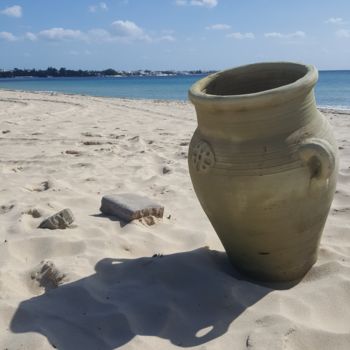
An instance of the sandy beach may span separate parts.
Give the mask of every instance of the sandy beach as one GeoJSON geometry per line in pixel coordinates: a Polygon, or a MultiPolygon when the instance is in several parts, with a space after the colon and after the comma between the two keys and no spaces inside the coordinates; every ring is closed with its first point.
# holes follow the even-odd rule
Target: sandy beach
{"type": "Polygon", "coordinates": [[[198,202],[189,177],[187,163],[188,144],[196,125],[195,111],[190,103],[143,100],[132,100],[46,93],[31,93],[0,90],[0,349],[23,349],[101,350],[124,349],[162,350],[178,348],[279,350],[288,349],[348,350],[350,346],[350,223],[350,166],[350,112],[333,110],[324,111],[334,129],[339,148],[340,164],[337,190],[322,239],[318,261],[299,284],[283,289],[259,285],[247,280],[229,264],[221,244],[198,202]],[[126,225],[115,219],[100,214],[101,196],[115,193],[132,193],[147,196],[165,207],[164,217],[151,226],[144,222],[134,221],[126,225]],[[65,208],[70,208],[76,218],[72,226],[64,230],[38,229],[41,220],[65,208]],[[42,261],[49,263],[57,269],[51,284],[36,279],[42,261]]]}

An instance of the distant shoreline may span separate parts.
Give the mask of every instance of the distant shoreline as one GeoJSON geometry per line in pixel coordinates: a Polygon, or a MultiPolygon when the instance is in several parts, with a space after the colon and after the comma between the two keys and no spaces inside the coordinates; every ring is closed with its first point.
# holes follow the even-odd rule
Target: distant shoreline
{"type": "Polygon", "coordinates": [[[159,78],[166,77],[176,77],[197,76],[204,76],[208,74],[206,73],[199,73],[197,74],[185,74],[153,75],[113,75],[85,76],[24,76],[4,77],[0,77],[0,81],[2,79],[23,79],[27,78],[29,79],[33,78],[46,79],[51,79],[72,78],[83,78],[81,79],[88,78],[143,78],[154,77],[159,78]]]}
{"type": "MultiPolygon", "coordinates": [[[[110,77],[114,78],[125,77],[150,77],[193,76],[198,75],[198,76],[211,74],[217,72],[216,70],[155,70],[157,71],[149,70],[137,70],[129,71],[109,69],[103,70],[74,70],[63,68],[58,69],[50,67],[44,70],[28,69],[20,69],[16,68],[12,70],[0,70],[0,79],[23,78],[85,78],[90,77],[103,78],[110,77]]],[[[350,70],[319,70],[319,72],[332,74],[336,72],[343,73],[348,72],[350,75],[350,70]]]]}
{"type": "Polygon", "coordinates": [[[0,70],[0,78],[29,78],[33,77],[38,78],[59,78],[63,77],[65,78],[72,77],[76,78],[83,77],[160,77],[198,75],[206,75],[214,72],[215,71],[192,70],[187,71],[167,70],[151,71],[153,70],[143,70],[129,71],[109,69],[99,71],[97,70],[74,70],[63,68],[58,69],[51,67],[44,70],[28,69],[20,69],[16,68],[12,70],[0,70]]]}

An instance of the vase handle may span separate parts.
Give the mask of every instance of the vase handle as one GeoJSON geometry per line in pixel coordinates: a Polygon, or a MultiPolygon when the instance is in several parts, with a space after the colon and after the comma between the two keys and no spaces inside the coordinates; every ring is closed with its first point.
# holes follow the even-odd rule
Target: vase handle
{"type": "Polygon", "coordinates": [[[324,180],[328,179],[331,175],[335,168],[336,162],[335,157],[330,144],[326,141],[321,139],[315,138],[311,138],[304,141],[301,145],[298,151],[301,159],[305,165],[309,167],[311,179],[316,178],[314,179],[324,180]]]}

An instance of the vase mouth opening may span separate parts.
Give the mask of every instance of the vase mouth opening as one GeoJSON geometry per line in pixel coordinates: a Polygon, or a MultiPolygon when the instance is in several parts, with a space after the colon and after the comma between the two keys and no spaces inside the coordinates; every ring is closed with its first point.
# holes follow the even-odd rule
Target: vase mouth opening
{"type": "Polygon", "coordinates": [[[259,100],[268,98],[278,97],[289,96],[290,99],[292,94],[300,94],[313,88],[317,81],[318,75],[316,68],[311,65],[307,65],[299,63],[285,62],[268,62],[247,65],[218,72],[210,75],[200,80],[193,85],[189,92],[189,98],[194,103],[206,100],[212,102],[219,101],[232,103],[233,102],[242,102],[249,98],[251,101],[255,99],[259,100]]]}

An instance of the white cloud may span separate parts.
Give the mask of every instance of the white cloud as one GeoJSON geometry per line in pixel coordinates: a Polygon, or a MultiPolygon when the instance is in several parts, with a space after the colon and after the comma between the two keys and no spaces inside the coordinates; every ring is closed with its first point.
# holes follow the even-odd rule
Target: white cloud
{"type": "Polygon", "coordinates": [[[36,33],[27,32],[19,38],[15,37],[13,34],[6,32],[2,32],[1,38],[10,41],[21,39],[26,39],[31,41],[42,40],[53,41],[57,42],[62,41],[80,41],[101,43],[106,42],[112,42],[129,43],[133,41],[158,42],[162,41],[167,42],[173,42],[177,39],[172,35],[173,31],[165,30],[162,31],[158,34],[154,33],[151,35],[146,34],[144,30],[132,21],[124,20],[116,20],[111,25],[111,29],[107,30],[102,28],[96,28],[85,31],[69,29],[58,27],[42,30],[36,33]]]}
{"type": "Polygon", "coordinates": [[[18,5],[13,5],[15,6],[8,7],[1,11],[0,13],[4,15],[6,15],[12,17],[18,18],[22,17],[22,7],[18,5]]]}
{"type": "Polygon", "coordinates": [[[338,30],[336,33],[336,36],[342,38],[350,38],[350,30],[340,29],[342,30],[338,30]]]}
{"type": "Polygon", "coordinates": [[[227,35],[226,37],[240,40],[247,39],[254,39],[255,37],[255,35],[253,33],[249,32],[245,33],[235,32],[227,35]]]}
{"type": "Polygon", "coordinates": [[[165,35],[161,36],[159,39],[158,37],[158,41],[163,41],[174,42],[176,40],[174,36],[170,35],[165,35]]]}
{"type": "Polygon", "coordinates": [[[115,35],[119,38],[127,40],[140,40],[151,41],[150,37],[144,33],[143,29],[136,25],[134,22],[126,20],[125,21],[121,20],[117,20],[112,23],[112,27],[115,35]]]}
{"type": "Polygon", "coordinates": [[[95,5],[90,5],[88,8],[89,12],[94,13],[98,11],[108,11],[108,7],[106,3],[105,2],[101,2],[95,5]]]}
{"type": "Polygon", "coordinates": [[[11,33],[9,32],[3,31],[1,32],[0,33],[0,39],[1,39],[12,42],[17,40],[17,37],[11,33]]]}
{"type": "Polygon", "coordinates": [[[196,6],[213,7],[217,6],[218,2],[217,0],[191,0],[190,3],[190,5],[196,6]]]}
{"type": "Polygon", "coordinates": [[[90,30],[86,33],[89,40],[97,42],[123,42],[123,43],[135,41],[157,42],[162,41],[172,42],[176,40],[174,36],[170,34],[167,34],[167,31],[160,36],[150,36],[146,34],[143,29],[138,26],[133,22],[129,21],[123,21],[119,20],[112,23],[112,31],[108,31],[104,29],[98,29],[100,28],[90,30]]]}
{"type": "Polygon", "coordinates": [[[130,36],[137,37],[143,35],[143,30],[134,23],[134,22],[126,20],[126,21],[121,20],[117,20],[112,23],[112,27],[113,27],[117,35],[122,36],[130,36]]]}
{"type": "Polygon", "coordinates": [[[43,30],[38,33],[38,36],[44,39],[54,41],[70,40],[77,39],[84,39],[85,35],[79,30],[66,29],[62,28],[53,28],[49,29],[43,30]]]}
{"type": "Polygon", "coordinates": [[[284,34],[279,32],[272,32],[266,33],[263,35],[267,38],[288,38],[286,39],[293,38],[302,38],[306,36],[305,32],[301,31],[296,31],[296,32],[284,34]]]}
{"type": "Polygon", "coordinates": [[[91,29],[93,30],[89,30],[87,34],[88,34],[88,38],[91,40],[99,42],[109,42],[117,40],[111,34],[111,33],[104,29],[91,29]]]}
{"type": "Polygon", "coordinates": [[[342,25],[348,23],[341,18],[339,17],[332,17],[328,19],[324,22],[330,24],[342,25]]]}
{"type": "Polygon", "coordinates": [[[176,0],[176,5],[181,6],[200,6],[210,8],[216,7],[218,4],[218,0],[176,0]]]}
{"type": "Polygon", "coordinates": [[[33,33],[32,32],[28,32],[25,34],[25,38],[31,41],[35,41],[37,40],[37,36],[33,33]]]}
{"type": "Polygon", "coordinates": [[[266,33],[263,35],[267,38],[280,38],[287,37],[283,34],[278,32],[268,32],[270,33],[266,33]]]}
{"type": "Polygon", "coordinates": [[[216,24],[208,26],[205,28],[208,30],[227,30],[231,28],[231,26],[226,24],[216,24]]]}

